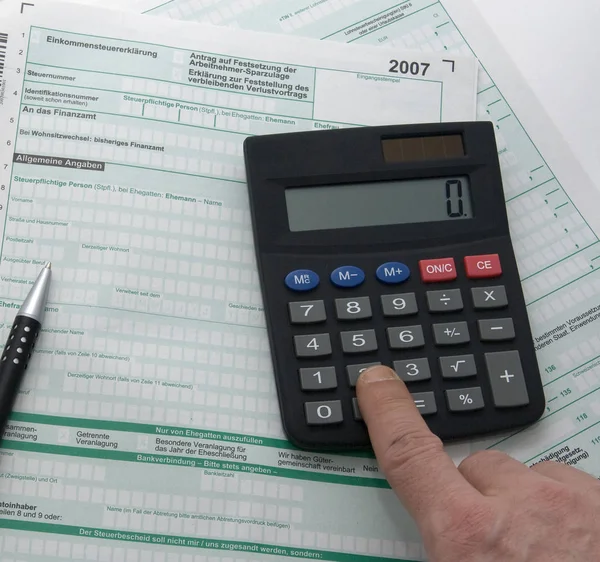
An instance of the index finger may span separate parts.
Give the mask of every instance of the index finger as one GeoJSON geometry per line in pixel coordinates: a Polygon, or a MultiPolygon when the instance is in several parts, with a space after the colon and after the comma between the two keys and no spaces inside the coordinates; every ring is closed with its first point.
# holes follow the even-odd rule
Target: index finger
{"type": "Polygon", "coordinates": [[[426,521],[433,511],[447,508],[460,502],[481,499],[481,495],[462,475],[450,457],[444,450],[441,440],[430,431],[418,410],[406,386],[392,370],[386,367],[373,367],[360,375],[356,388],[361,414],[366,423],[374,452],[389,483],[417,523],[426,521]]]}

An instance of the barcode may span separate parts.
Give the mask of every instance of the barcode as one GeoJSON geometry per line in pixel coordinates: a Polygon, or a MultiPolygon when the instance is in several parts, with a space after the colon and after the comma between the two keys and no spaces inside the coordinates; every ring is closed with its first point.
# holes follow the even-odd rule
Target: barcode
{"type": "Polygon", "coordinates": [[[6,49],[8,41],[8,34],[4,33],[0,33],[0,81],[3,77],[5,63],[6,49]]]}

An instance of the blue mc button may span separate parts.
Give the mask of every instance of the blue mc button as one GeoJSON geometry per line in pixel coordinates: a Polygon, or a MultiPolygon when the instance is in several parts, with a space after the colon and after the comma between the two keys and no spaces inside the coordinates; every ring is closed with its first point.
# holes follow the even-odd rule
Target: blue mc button
{"type": "Polygon", "coordinates": [[[355,287],[363,283],[365,279],[365,274],[360,268],[353,266],[343,266],[334,270],[331,274],[330,278],[332,283],[337,286],[347,288],[355,287]]]}
{"type": "Polygon", "coordinates": [[[398,262],[389,262],[381,265],[376,271],[377,278],[382,282],[388,284],[398,284],[407,280],[410,276],[410,269],[405,264],[398,262]]]}
{"type": "Polygon", "coordinates": [[[308,291],[313,289],[319,285],[320,280],[318,274],[313,271],[304,269],[299,269],[288,274],[285,279],[285,283],[288,288],[295,291],[308,291]]]}

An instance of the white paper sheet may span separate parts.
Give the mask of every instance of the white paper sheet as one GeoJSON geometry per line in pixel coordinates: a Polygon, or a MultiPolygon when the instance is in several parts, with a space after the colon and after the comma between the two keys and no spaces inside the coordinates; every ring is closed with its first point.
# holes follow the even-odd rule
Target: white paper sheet
{"type": "Polygon", "coordinates": [[[309,558],[338,561],[420,560],[422,549],[417,531],[383,478],[372,455],[317,455],[297,451],[284,439],[275,392],[253,249],[242,152],[246,135],[396,122],[474,119],[477,63],[472,57],[331,44],[325,51],[322,42],[251,33],[72,6],[48,9],[8,24],[8,60],[0,121],[12,125],[0,144],[0,216],[3,235],[0,250],[0,336],[5,338],[17,306],[44,259],[53,261],[54,278],[45,324],[0,450],[0,492],[7,507],[0,516],[0,551],[9,553],[15,544],[36,556],[81,557],[92,551],[98,560],[134,560],[219,560],[309,558]],[[390,73],[390,59],[418,61],[418,74],[390,73]]]}

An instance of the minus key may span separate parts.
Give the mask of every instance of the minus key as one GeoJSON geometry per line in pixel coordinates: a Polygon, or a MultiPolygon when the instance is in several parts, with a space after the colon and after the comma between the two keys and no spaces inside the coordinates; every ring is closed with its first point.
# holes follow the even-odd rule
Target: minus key
{"type": "Polygon", "coordinates": [[[487,319],[478,321],[478,325],[481,341],[503,341],[515,339],[515,330],[512,318],[500,318],[498,319],[487,319]]]}

